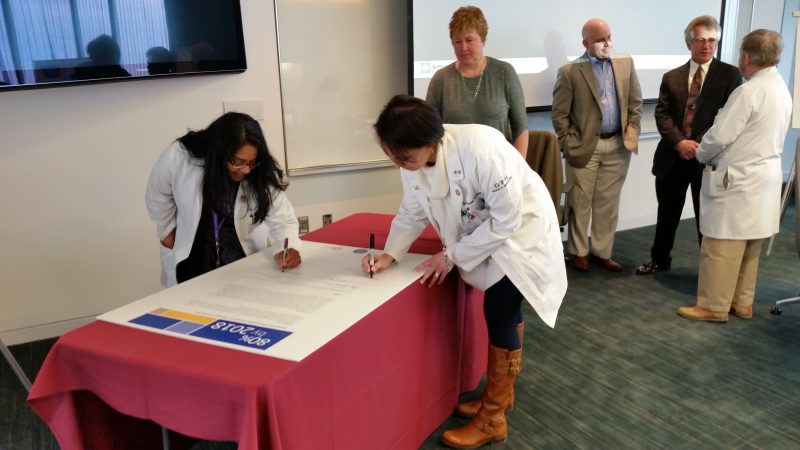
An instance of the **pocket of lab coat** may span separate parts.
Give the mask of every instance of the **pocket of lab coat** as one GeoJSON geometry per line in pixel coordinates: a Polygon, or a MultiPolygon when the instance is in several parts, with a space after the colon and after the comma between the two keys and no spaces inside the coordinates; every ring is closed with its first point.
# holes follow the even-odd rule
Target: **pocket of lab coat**
{"type": "Polygon", "coordinates": [[[727,192],[732,180],[731,180],[728,169],[722,170],[712,170],[711,166],[706,166],[706,167],[703,173],[703,178],[701,186],[701,192],[708,197],[718,197],[723,195],[727,192]]]}

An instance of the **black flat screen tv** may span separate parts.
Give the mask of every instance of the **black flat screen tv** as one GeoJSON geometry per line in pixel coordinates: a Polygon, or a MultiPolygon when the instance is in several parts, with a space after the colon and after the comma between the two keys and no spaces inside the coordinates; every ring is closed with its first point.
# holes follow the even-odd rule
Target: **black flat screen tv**
{"type": "Polygon", "coordinates": [[[79,83],[129,80],[212,73],[243,72],[246,68],[246,61],[240,4],[239,0],[0,0],[0,90],[58,86],[79,83]]]}

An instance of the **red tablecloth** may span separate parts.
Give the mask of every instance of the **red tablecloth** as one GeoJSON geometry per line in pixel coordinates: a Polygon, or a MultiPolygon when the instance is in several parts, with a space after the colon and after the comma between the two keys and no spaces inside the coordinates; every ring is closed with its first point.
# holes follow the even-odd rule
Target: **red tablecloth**
{"type": "MultiPolygon", "coordinates": [[[[453,273],[442,286],[427,289],[416,282],[299,363],[204,344],[99,321],[67,333],[56,342],[38,374],[28,401],[31,406],[50,427],[63,449],[137,449],[160,448],[160,425],[183,435],[215,441],[238,441],[240,449],[415,449],[450,415],[460,392],[474,389],[485,369],[487,340],[482,311],[482,292],[465,287],[453,273]]],[[[376,234],[376,248],[383,248],[392,215],[356,214],[309,234],[306,239],[320,242],[367,247],[370,233],[376,234]]],[[[442,249],[438,238],[430,228],[411,248],[417,253],[433,253],[442,249]]],[[[193,441],[174,434],[172,448],[187,448],[193,441]]]]}

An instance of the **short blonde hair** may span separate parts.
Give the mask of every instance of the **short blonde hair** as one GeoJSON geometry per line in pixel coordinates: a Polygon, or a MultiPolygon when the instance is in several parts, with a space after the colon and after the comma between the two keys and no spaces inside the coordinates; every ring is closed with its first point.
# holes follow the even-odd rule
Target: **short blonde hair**
{"type": "Polygon", "coordinates": [[[741,46],[741,53],[750,55],[750,64],[762,67],[776,66],[780,62],[780,58],[783,47],[782,38],[777,32],[764,29],[758,29],[749,33],[743,38],[741,46]]]}
{"type": "Polygon", "coordinates": [[[465,6],[458,8],[453,14],[449,26],[450,37],[452,40],[455,35],[468,30],[474,30],[484,42],[488,33],[488,24],[480,8],[473,6],[465,6]]]}

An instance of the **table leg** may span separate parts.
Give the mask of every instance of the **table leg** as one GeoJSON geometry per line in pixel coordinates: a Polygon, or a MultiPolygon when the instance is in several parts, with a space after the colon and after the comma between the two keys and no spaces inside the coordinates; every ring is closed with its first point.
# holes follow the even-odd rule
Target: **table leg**
{"type": "Polygon", "coordinates": [[[30,380],[19,365],[17,361],[10,351],[2,341],[0,338],[0,351],[13,370],[20,381],[28,393],[31,391],[32,384],[30,380]]]}
{"type": "Polygon", "coordinates": [[[168,429],[162,426],[161,428],[162,438],[163,449],[166,450],[170,450],[170,446],[169,431],[168,429]]]}

